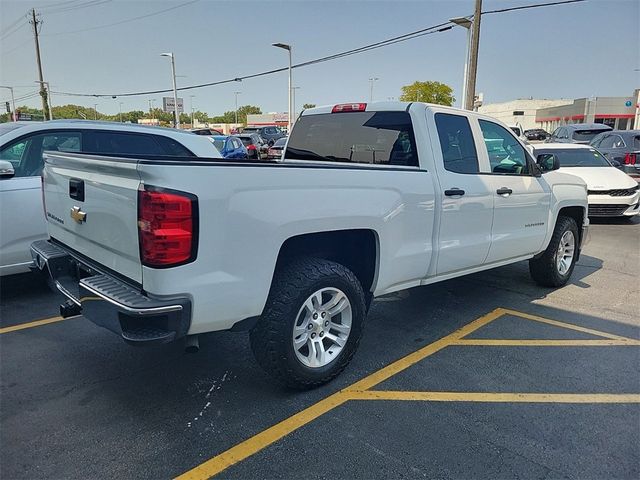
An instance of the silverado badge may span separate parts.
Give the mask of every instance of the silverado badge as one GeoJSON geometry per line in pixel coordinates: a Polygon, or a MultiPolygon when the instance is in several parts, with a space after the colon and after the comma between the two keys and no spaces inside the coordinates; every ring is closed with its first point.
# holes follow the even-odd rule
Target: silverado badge
{"type": "Polygon", "coordinates": [[[70,211],[70,215],[73,220],[80,224],[85,221],[86,221],[86,216],[88,215],[84,212],[82,212],[80,207],[76,206],[74,206],[70,211]]]}

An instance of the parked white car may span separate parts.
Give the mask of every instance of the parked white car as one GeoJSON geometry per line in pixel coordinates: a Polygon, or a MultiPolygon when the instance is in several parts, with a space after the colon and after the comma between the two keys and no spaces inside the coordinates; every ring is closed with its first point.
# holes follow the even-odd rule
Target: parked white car
{"type": "Polygon", "coordinates": [[[588,145],[560,143],[553,144],[549,143],[534,146],[534,150],[538,163],[547,163],[551,166],[556,160],[559,164],[559,171],[578,176],[585,181],[588,187],[589,217],[610,217],[621,216],[632,217],[640,213],[640,185],[631,177],[614,166],[599,151],[588,145]]]}
{"type": "Polygon", "coordinates": [[[42,206],[41,183],[40,175],[43,165],[43,151],[83,152],[113,155],[117,154],[188,157],[192,156],[220,158],[220,154],[208,138],[173,129],[106,122],[67,120],[57,120],[46,122],[27,122],[7,123],[0,125],[0,276],[27,272],[32,261],[29,247],[32,242],[46,237],[46,224],[42,206]]]}
{"type": "Polygon", "coordinates": [[[421,103],[381,102],[332,105],[305,110],[296,122],[281,161],[194,161],[109,158],[60,152],[47,154],[43,184],[50,240],[32,244],[35,264],[54,280],[67,299],[60,311],[66,316],[79,314],[113,331],[130,344],[164,343],[186,336],[189,346],[195,347],[197,334],[222,330],[249,330],[253,352],[261,365],[279,381],[295,388],[310,388],[329,381],[345,368],[357,348],[371,298],[528,259],[533,280],[545,286],[562,286],[570,279],[588,227],[586,184],[579,178],[556,171],[542,173],[526,148],[506,125],[477,113],[421,103]]]}

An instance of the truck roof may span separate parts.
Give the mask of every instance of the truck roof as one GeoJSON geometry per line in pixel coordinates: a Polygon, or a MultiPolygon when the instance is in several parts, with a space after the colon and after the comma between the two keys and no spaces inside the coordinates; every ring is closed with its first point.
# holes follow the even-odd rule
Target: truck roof
{"type": "Polygon", "coordinates": [[[408,111],[413,104],[422,105],[426,108],[435,108],[449,110],[453,113],[458,113],[471,114],[481,116],[485,116],[474,111],[463,110],[458,108],[436,104],[421,102],[384,101],[378,101],[376,102],[345,102],[337,104],[325,105],[307,109],[300,114],[301,116],[321,114],[331,113],[335,106],[362,105],[366,106],[363,111],[408,111]]]}

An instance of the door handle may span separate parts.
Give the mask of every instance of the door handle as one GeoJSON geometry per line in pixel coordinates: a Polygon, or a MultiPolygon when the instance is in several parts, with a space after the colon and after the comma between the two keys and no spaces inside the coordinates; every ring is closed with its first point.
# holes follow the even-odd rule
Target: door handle
{"type": "Polygon", "coordinates": [[[444,193],[447,196],[463,196],[465,193],[465,191],[461,189],[457,188],[453,188],[451,189],[445,190],[444,193]]]}
{"type": "Polygon", "coordinates": [[[508,196],[513,193],[513,190],[506,187],[503,187],[495,191],[499,195],[508,196]]]}

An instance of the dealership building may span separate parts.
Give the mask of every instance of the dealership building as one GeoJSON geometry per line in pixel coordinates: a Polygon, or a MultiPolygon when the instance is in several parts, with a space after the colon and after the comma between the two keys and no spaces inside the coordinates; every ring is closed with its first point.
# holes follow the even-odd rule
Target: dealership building
{"type": "Polygon", "coordinates": [[[640,89],[636,89],[632,96],[624,97],[597,97],[572,99],[519,99],[507,102],[481,105],[478,109],[479,112],[494,117],[509,125],[520,125],[524,130],[538,128],[551,132],[561,125],[580,123],[600,123],[608,125],[615,129],[629,130],[635,128],[640,129],[640,89]]]}
{"type": "Polygon", "coordinates": [[[580,123],[601,123],[620,130],[628,130],[639,127],[637,118],[639,114],[640,100],[640,90],[636,90],[632,96],[626,97],[596,97],[576,99],[570,104],[537,109],[535,121],[539,128],[551,132],[560,125],[580,123]]]}

